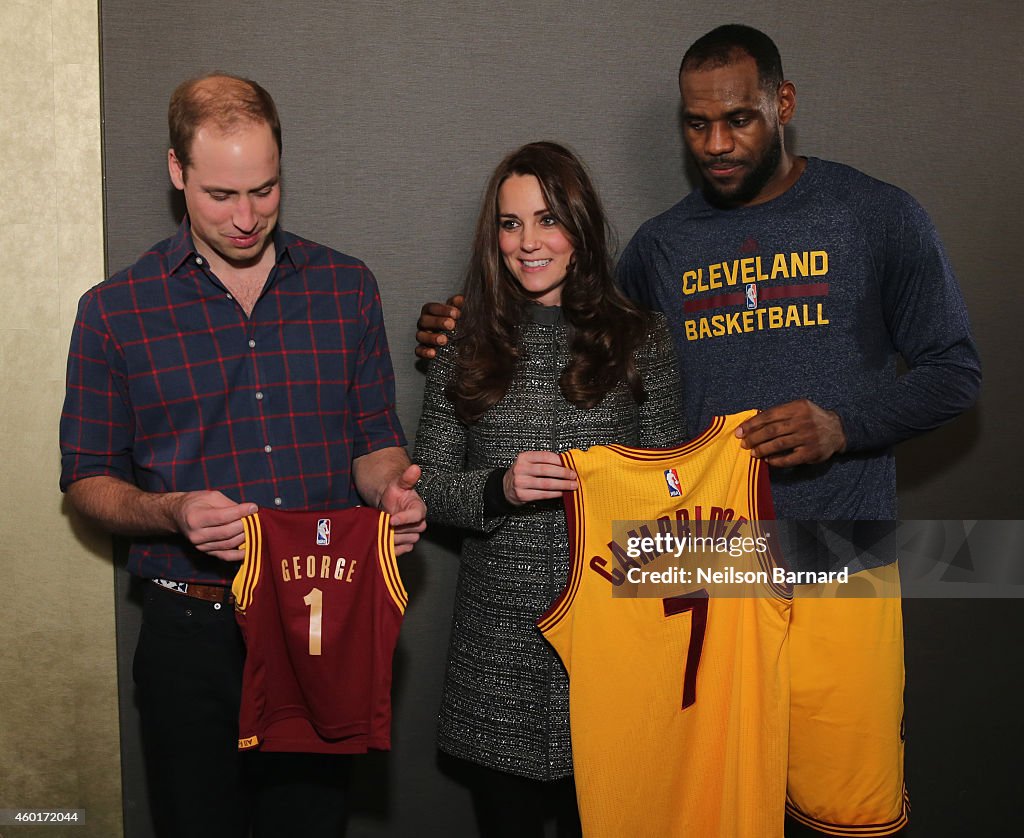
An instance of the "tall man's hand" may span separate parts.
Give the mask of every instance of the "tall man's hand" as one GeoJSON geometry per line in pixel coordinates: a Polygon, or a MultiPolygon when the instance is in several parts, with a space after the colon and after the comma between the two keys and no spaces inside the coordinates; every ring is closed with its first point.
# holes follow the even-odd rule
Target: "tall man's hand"
{"type": "Polygon", "coordinates": [[[434,302],[426,303],[421,309],[421,313],[417,323],[417,330],[416,337],[418,344],[415,351],[419,357],[429,359],[436,356],[436,347],[446,345],[448,338],[441,332],[454,330],[464,301],[463,295],[456,295],[449,298],[446,304],[434,302]]]}
{"type": "Polygon", "coordinates": [[[739,426],[735,433],[742,441],[742,446],[771,466],[786,467],[804,464],[820,463],[845,450],[847,442],[839,416],[832,411],[825,410],[805,399],[774,406],[759,413],[739,426]]]}
{"type": "Polygon", "coordinates": [[[416,465],[409,465],[403,472],[389,482],[384,488],[378,503],[379,508],[391,514],[391,525],[394,532],[395,551],[397,556],[408,552],[419,539],[419,534],[425,530],[426,505],[414,489],[422,470],[416,465]]]}

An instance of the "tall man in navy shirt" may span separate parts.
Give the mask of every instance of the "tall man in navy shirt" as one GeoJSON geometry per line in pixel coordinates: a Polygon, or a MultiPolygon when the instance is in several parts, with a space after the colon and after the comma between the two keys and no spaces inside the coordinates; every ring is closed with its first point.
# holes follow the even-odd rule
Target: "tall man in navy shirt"
{"type": "Polygon", "coordinates": [[[75,509],[114,533],[132,538],[127,569],[145,580],[143,623],[134,668],[155,820],[161,836],[248,835],[250,816],[256,835],[337,835],[344,818],[348,757],[300,754],[237,754],[237,734],[243,649],[230,604],[229,586],[242,556],[242,518],[259,508],[330,509],[366,503],[391,512],[397,552],[409,551],[424,527],[425,506],[413,489],[420,471],[409,463],[394,406],[393,376],[375,279],[361,261],[283,231],[279,226],[281,130],[275,104],[264,88],[249,80],[214,74],[179,85],[170,102],[168,167],[171,181],[184,195],[187,214],[174,236],[153,246],[135,264],[85,293],[81,301],[69,355],[67,391],[61,425],[62,485],[75,509]]]}
{"type": "Polygon", "coordinates": [[[905,192],[839,163],[794,155],[785,148],[784,129],[796,111],[796,90],[783,74],[779,52],[769,37],[747,26],[718,27],[688,49],[680,67],[684,139],[702,186],[641,227],[620,257],[618,276],[626,292],[668,314],[684,376],[683,409],[692,430],[700,430],[713,415],[755,406],[763,410],[737,430],[746,447],[769,464],[777,516],[815,522],[821,546],[789,543],[786,559],[794,568],[860,571],[852,585],[797,589],[791,612],[785,664],[790,692],[786,813],[792,826],[821,835],[896,835],[909,816],[903,780],[903,637],[894,554],[872,546],[873,522],[897,517],[894,444],[950,421],[974,402],[980,382],[980,365],[956,277],[935,227],[920,204],[905,192]],[[836,599],[870,581],[880,596],[836,599]]]}
{"type": "MultiPolygon", "coordinates": [[[[894,444],[947,422],[974,403],[980,383],[980,364],[955,276],[933,223],[912,196],[846,166],[787,152],[783,132],[796,110],[796,87],[784,78],[778,49],[768,36],[748,26],[719,27],[693,43],[683,58],[679,76],[685,144],[702,182],[697,190],[640,228],[621,255],[617,276],[628,294],[668,315],[683,374],[683,411],[691,433],[698,433],[713,416],[755,407],[763,409],[736,431],[753,453],[770,464],[777,516],[815,521],[869,521],[896,517],[894,444]],[[897,374],[900,356],[909,369],[897,374]]],[[[891,597],[844,602],[798,598],[793,604],[786,654],[791,706],[786,812],[793,828],[834,835],[894,835],[908,819],[903,784],[902,702],[903,668],[899,599],[891,597]]],[[[427,358],[445,337],[434,330],[454,328],[458,310],[434,303],[423,306],[417,353],[427,358]]],[[[810,571],[821,560],[832,563],[858,553],[856,539],[841,551],[788,553],[787,560],[810,571]]],[[[886,556],[857,555],[850,572],[885,564],[886,556]]],[[[895,592],[895,567],[887,564],[874,574],[895,592]]]]}

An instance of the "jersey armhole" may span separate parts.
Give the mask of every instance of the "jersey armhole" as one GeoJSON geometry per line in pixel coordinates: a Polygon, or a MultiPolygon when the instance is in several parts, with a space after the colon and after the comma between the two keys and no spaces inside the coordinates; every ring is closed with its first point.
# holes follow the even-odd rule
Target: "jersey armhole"
{"type": "MultiPolygon", "coordinates": [[[[569,571],[565,586],[545,613],[535,623],[543,634],[553,631],[558,624],[564,621],[572,606],[581,583],[584,562],[585,534],[585,522],[583,488],[581,484],[576,491],[563,493],[563,502],[566,516],[569,546],[569,571]]],[[[563,466],[576,471],[575,463],[571,451],[560,453],[563,466]]]]}
{"type": "Polygon", "coordinates": [[[787,583],[774,581],[774,570],[777,568],[786,569],[785,557],[781,555],[778,539],[778,533],[773,531],[776,516],[770,486],[769,467],[759,459],[751,455],[749,465],[749,476],[747,482],[749,495],[748,502],[751,517],[752,533],[755,537],[767,537],[768,549],[766,555],[760,556],[761,570],[769,572],[768,586],[773,596],[781,600],[788,601],[793,598],[793,586],[787,583]]]}
{"type": "Polygon", "coordinates": [[[243,552],[243,561],[231,585],[232,594],[234,598],[236,611],[244,613],[252,601],[254,592],[260,577],[262,557],[262,529],[258,512],[242,518],[244,535],[243,552]]]}
{"type": "Polygon", "coordinates": [[[381,573],[390,597],[400,614],[404,615],[408,602],[408,595],[400,576],[394,545],[394,534],[390,524],[390,515],[383,511],[379,513],[377,529],[377,551],[381,573]]]}

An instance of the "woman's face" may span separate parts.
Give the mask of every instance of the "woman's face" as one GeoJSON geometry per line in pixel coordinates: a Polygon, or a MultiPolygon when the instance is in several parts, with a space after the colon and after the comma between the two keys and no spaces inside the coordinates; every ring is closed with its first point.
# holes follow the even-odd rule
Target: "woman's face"
{"type": "Polygon", "coordinates": [[[529,296],[542,305],[557,305],[561,303],[562,288],[574,249],[564,229],[549,211],[537,178],[532,175],[511,175],[501,185],[498,194],[499,245],[506,265],[529,296]]]}

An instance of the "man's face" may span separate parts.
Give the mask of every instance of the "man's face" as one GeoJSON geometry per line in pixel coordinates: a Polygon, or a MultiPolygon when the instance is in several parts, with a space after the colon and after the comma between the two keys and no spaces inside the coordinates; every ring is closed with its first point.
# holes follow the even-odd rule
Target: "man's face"
{"type": "Polygon", "coordinates": [[[271,234],[277,222],[280,200],[280,181],[279,152],[271,130],[265,123],[244,124],[226,135],[212,126],[202,125],[193,138],[190,166],[184,171],[173,150],[169,152],[168,161],[170,176],[176,188],[183,191],[190,220],[193,239],[198,252],[210,260],[216,271],[219,259],[236,270],[257,264],[271,242],[271,234]]]}
{"type": "Polygon", "coordinates": [[[752,57],[743,54],[727,65],[708,69],[684,70],[680,78],[683,112],[683,127],[686,146],[701,174],[706,194],[716,204],[733,207],[762,203],[775,197],[784,190],[780,175],[780,163],[784,156],[782,128],[790,120],[795,104],[795,92],[788,81],[781,86],[776,96],[761,89],[756,63],[752,57]]]}

